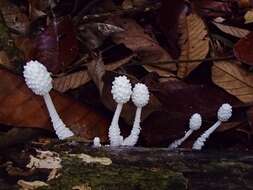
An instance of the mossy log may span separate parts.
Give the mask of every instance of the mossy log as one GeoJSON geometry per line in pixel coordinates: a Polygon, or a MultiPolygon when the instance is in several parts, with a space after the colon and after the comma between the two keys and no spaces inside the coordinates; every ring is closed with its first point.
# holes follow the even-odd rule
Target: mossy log
{"type": "Polygon", "coordinates": [[[63,159],[62,166],[63,164],[62,175],[60,178],[53,180],[49,182],[50,186],[41,189],[62,189],[60,190],[71,189],[75,185],[85,184],[85,188],[90,189],[116,190],[120,189],[127,190],[168,190],[166,189],[180,190],[195,189],[193,190],[212,189],[218,190],[233,189],[253,189],[253,153],[243,152],[180,152],[170,152],[166,149],[148,148],[119,148],[115,149],[107,148],[94,148],[82,146],[75,146],[69,147],[64,145],[52,148],[61,154],[63,159]],[[98,158],[105,157],[111,159],[112,163],[109,165],[104,165],[97,163],[88,163],[84,162],[79,159],[68,156],[65,151],[71,151],[71,154],[83,154],[98,158]]]}

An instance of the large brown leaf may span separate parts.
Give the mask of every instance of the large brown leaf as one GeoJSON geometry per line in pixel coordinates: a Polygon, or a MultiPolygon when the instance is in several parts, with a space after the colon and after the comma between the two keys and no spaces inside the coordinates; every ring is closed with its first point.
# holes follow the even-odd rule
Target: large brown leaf
{"type": "Polygon", "coordinates": [[[246,36],[238,41],[234,47],[234,53],[238,60],[239,60],[249,65],[253,65],[253,56],[252,52],[253,46],[253,31],[246,36]]]}
{"type": "MultiPolygon", "coordinates": [[[[51,129],[51,122],[43,98],[39,96],[34,95],[31,90],[27,88],[22,78],[15,75],[5,70],[0,70],[0,100],[1,104],[0,109],[0,123],[3,124],[18,127],[27,127],[36,128],[51,129]]],[[[85,105],[83,105],[75,101],[68,97],[61,95],[53,90],[50,94],[51,94],[52,98],[60,116],[65,123],[69,127],[74,131],[76,135],[89,139],[91,139],[96,136],[100,136],[104,142],[107,138],[107,128],[109,124],[108,120],[96,111],[85,105]]]]}
{"type": "Polygon", "coordinates": [[[212,70],[212,78],[215,84],[226,90],[226,91],[240,99],[242,101],[246,103],[248,103],[253,102],[253,74],[248,72],[241,67],[238,62],[228,61],[221,62],[215,63],[214,64],[212,70]]]}
{"type": "Polygon", "coordinates": [[[171,59],[170,55],[166,52],[166,50],[161,47],[155,39],[151,38],[137,22],[131,19],[125,19],[116,17],[110,20],[114,25],[119,26],[124,29],[125,29],[125,31],[114,35],[113,37],[113,41],[118,44],[122,43],[127,47],[137,54],[140,59],[140,62],[145,63],[158,63],[156,64],[152,64],[152,67],[145,65],[143,66],[149,71],[156,71],[158,72],[158,74],[161,69],[165,71],[166,71],[169,75],[171,71],[175,71],[176,69],[176,65],[174,64],[163,64],[162,66],[157,62],[165,62],[171,60],[171,59]]]}
{"type": "Polygon", "coordinates": [[[41,62],[47,67],[50,72],[57,73],[63,70],[63,68],[71,64],[78,55],[78,46],[75,33],[74,27],[69,17],[65,17],[58,19],[53,19],[49,25],[45,29],[43,32],[37,35],[33,42],[34,44],[34,49],[29,58],[32,59],[36,59],[41,62]]]}
{"type": "MultiPolygon", "coordinates": [[[[204,59],[207,55],[209,51],[209,39],[207,35],[207,31],[204,23],[200,17],[199,17],[195,14],[191,14],[187,16],[185,14],[183,11],[180,17],[180,21],[179,30],[182,34],[179,40],[179,44],[181,49],[181,54],[179,58],[179,60],[199,60],[204,59]]],[[[197,61],[192,63],[186,62],[180,62],[178,65],[178,76],[181,78],[188,76],[190,72],[196,68],[202,61],[197,61]]]]}

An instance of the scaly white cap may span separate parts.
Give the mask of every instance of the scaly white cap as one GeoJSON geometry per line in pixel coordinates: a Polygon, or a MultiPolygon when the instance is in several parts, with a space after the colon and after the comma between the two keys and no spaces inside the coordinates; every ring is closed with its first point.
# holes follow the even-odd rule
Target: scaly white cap
{"type": "Polygon", "coordinates": [[[47,71],[46,67],[39,62],[35,60],[36,61],[30,60],[32,61],[27,62],[25,66],[24,67],[23,75],[24,75],[27,86],[37,95],[41,95],[42,96],[48,93],[52,88],[52,79],[49,72],[47,71]]]}
{"type": "Polygon", "coordinates": [[[202,119],[200,114],[196,113],[192,115],[190,119],[189,124],[190,129],[195,130],[197,130],[201,127],[202,123],[202,119]]]}
{"type": "Polygon", "coordinates": [[[129,80],[128,80],[126,76],[118,76],[120,77],[115,77],[115,79],[112,84],[112,88],[111,92],[113,96],[113,99],[119,104],[123,104],[129,101],[130,97],[132,93],[132,87],[129,80]]]}
{"type": "Polygon", "coordinates": [[[232,115],[232,107],[231,105],[226,103],[227,104],[223,104],[219,109],[218,112],[217,116],[218,114],[218,119],[223,122],[225,122],[229,120],[232,115]]]}
{"type": "Polygon", "coordinates": [[[149,96],[149,91],[146,85],[141,83],[137,83],[133,89],[132,98],[132,100],[135,105],[135,106],[139,107],[143,107],[148,104],[150,95],[149,96]]]}

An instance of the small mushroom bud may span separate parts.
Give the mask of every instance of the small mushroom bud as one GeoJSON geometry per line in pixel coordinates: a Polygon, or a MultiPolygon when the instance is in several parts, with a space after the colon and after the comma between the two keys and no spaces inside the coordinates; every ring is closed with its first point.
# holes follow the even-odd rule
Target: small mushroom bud
{"type": "Polygon", "coordinates": [[[217,114],[218,118],[218,121],[211,127],[202,134],[194,143],[192,149],[197,150],[201,150],[202,148],[205,144],[205,142],[214,131],[220,126],[222,122],[226,122],[227,121],[231,118],[232,114],[232,106],[228,104],[223,104],[219,109],[217,114]]]}
{"type": "Polygon", "coordinates": [[[99,137],[95,137],[93,140],[93,147],[101,147],[102,146],[100,142],[100,138],[99,137]]]}
{"type": "Polygon", "coordinates": [[[122,138],[123,138],[120,134],[120,129],[118,123],[121,111],[124,103],[128,102],[132,93],[132,87],[129,80],[128,80],[126,76],[118,76],[120,77],[115,77],[115,79],[112,84],[112,88],[111,92],[113,96],[113,98],[117,103],[116,111],[115,111],[111,124],[109,128],[109,132],[110,146],[120,146],[122,143],[122,138]]]}
{"type": "Polygon", "coordinates": [[[62,140],[66,138],[70,137],[74,135],[71,130],[67,128],[60,118],[57,112],[50,96],[49,93],[52,88],[52,79],[49,72],[47,71],[46,67],[39,62],[37,61],[29,61],[24,67],[24,72],[23,72],[27,86],[37,95],[43,96],[44,99],[52,121],[54,129],[58,138],[62,140]]]}
{"type": "Polygon", "coordinates": [[[193,131],[197,130],[201,127],[202,123],[202,119],[200,114],[196,113],[192,115],[189,122],[189,128],[190,128],[185,134],[185,136],[180,139],[176,140],[171,144],[170,143],[169,149],[172,150],[170,149],[175,149],[183,143],[193,132],[193,131]]]}
{"type": "Polygon", "coordinates": [[[141,129],[140,123],[141,121],[141,114],[142,108],[148,104],[150,95],[148,89],[146,85],[139,83],[137,83],[133,89],[132,100],[135,105],[137,108],[134,122],[133,127],[129,136],[125,139],[124,140],[122,145],[125,146],[133,146],[137,143],[141,129]]]}

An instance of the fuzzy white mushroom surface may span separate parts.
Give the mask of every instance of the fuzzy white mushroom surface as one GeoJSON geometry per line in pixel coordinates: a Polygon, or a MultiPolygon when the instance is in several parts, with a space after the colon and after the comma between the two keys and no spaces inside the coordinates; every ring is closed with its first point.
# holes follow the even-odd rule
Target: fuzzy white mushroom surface
{"type": "Polygon", "coordinates": [[[137,83],[133,89],[132,98],[133,103],[134,103],[137,108],[134,122],[133,127],[129,136],[125,139],[124,140],[122,144],[124,146],[133,146],[137,143],[141,129],[140,123],[141,121],[141,114],[142,108],[148,104],[150,96],[149,93],[149,91],[146,85],[141,83],[137,83]]]}
{"type": "Polygon", "coordinates": [[[100,138],[99,137],[95,137],[93,140],[93,147],[101,147],[102,146],[100,142],[100,138]]]}
{"type": "Polygon", "coordinates": [[[115,77],[114,81],[112,83],[112,88],[111,92],[114,100],[116,101],[117,105],[111,124],[109,128],[109,134],[110,146],[119,146],[121,145],[123,140],[121,139],[123,138],[120,134],[120,128],[118,123],[119,119],[123,106],[123,104],[129,101],[132,93],[132,86],[130,82],[127,78],[126,76],[118,76],[120,77],[115,77]]]}
{"type": "Polygon", "coordinates": [[[204,146],[206,141],[213,132],[220,126],[222,122],[226,122],[227,121],[231,118],[232,114],[232,106],[229,104],[223,104],[219,109],[217,113],[218,121],[201,135],[194,143],[192,149],[197,150],[201,150],[203,146],[204,146]]]}
{"type": "Polygon", "coordinates": [[[25,81],[28,87],[37,95],[43,96],[45,102],[50,116],[52,121],[55,132],[59,139],[63,140],[74,135],[72,131],[66,127],[62,120],[60,118],[57,112],[50,96],[49,93],[52,88],[52,79],[49,72],[47,71],[46,67],[39,62],[37,61],[29,61],[24,67],[23,76],[24,74],[25,81]]]}
{"type": "Polygon", "coordinates": [[[201,127],[202,123],[202,119],[200,114],[196,113],[192,115],[189,121],[189,128],[190,128],[185,134],[185,136],[180,139],[176,140],[168,146],[170,150],[175,149],[183,143],[193,132],[194,131],[198,130],[201,127]]]}
{"type": "Polygon", "coordinates": [[[46,67],[37,61],[30,61],[24,66],[24,70],[23,72],[27,86],[37,95],[41,95],[42,96],[48,93],[52,88],[52,79],[49,72],[47,71],[46,67]]]}

